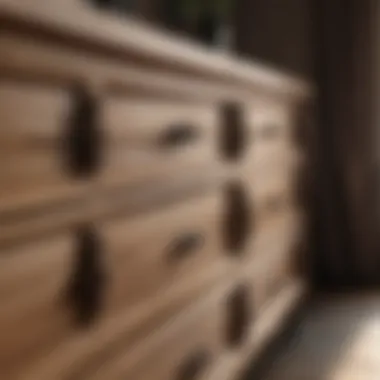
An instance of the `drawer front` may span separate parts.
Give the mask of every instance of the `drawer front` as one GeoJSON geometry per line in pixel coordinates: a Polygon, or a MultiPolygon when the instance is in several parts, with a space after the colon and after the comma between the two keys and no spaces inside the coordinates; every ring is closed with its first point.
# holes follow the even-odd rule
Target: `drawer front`
{"type": "Polygon", "coordinates": [[[120,219],[103,223],[102,228],[108,260],[107,270],[110,275],[107,302],[109,310],[122,307],[141,307],[158,297],[163,297],[166,293],[199,286],[206,276],[200,275],[208,272],[211,279],[224,268],[226,262],[220,244],[220,237],[223,212],[222,194],[216,192],[193,200],[189,200],[185,203],[129,220],[120,219]]]}
{"type": "Polygon", "coordinates": [[[197,379],[206,379],[209,372],[216,364],[225,350],[229,350],[227,332],[229,321],[230,294],[225,291],[206,297],[207,303],[204,298],[198,305],[194,305],[168,322],[163,328],[137,345],[133,351],[120,352],[98,364],[87,377],[96,380],[112,378],[116,379],[129,378],[139,380],[171,380],[192,378],[197,379]]]}
{"type": "Polygon", "coordinates": [[[211,100],[200,103],[194,94],[183,95],[181,87],[193,84],[186,79],[169,76],[156,81],[157,73],[139,70],[104,59],[96,55],[75,54],[72,50],[46,42],[28,38],[5,35],[1,38],[0,51],[0,65],[4,72],[11,72],[13,77],[21,76],[19,81],[3,80],[0,91],[1,102],[0,115],[6,122],[0,135],[2,164],[0,168],[0,178],[5,184],[0,193],[0,209],[5,208],[11,210],[25,204],[33,204],[47,200],[66,197],[79,186],[89,186],[87,179],[92,178],[91,184],[124,185],[149,183],[155,180],[157,184],[169,178],[195,176],[200,172],[215,171],[218,162],[215,145],[217,141],[218,107],[211,100]],[[153,92],[155,96],[124,97],[114,95],[112,88],[119,86],[126,93],[135,93],[136,87],[153,92]],[[26,134],[19,134],[21,130],[31,131],[26,134]],[[23,109],[22,113],[15,112],[15,108],[23,109]]]}
{"type": "Polygon", "coordinates": [[[52,351],[50,372],[64,367],[66,362],[73,366],[76,361],[89,360],[101,350],[97,341],[113,345],[120,335],[127,346],[136,330],[142,334],[150,323],[152,331],[160,322],[159,314],[177,310],[224,274],[227,266],[220,247],[219,229],[223,211],[221,193],[212,193],[178,206],[130,219],[101,222],[96,226],[80,229],[75,233],[30,243],[2,252],[0,275],[0,293],[3,298],[3,307],[0,313],[0,327],[5,345],[1,345],[0,361],[12,368],[23,359],[31,365],[36,358],[35,372],[42,376],[46,364],[40,357],[52,351]],[[81,333],[79,327],[97,320],[97,326],[81,333]],[[28,314],[28,324],[22,323],[24,316],[28,314]],[[74,361],[70,351],[77,353],[74,361]],[[76,340],[75,334],[85,335],[76,340]]]}
{"type": "Polygon", "coordinates": [[[242,163],[243,170],[251,170],[258,176],[276,175],[276,171],[280,172],[294,166],[301,159],[300,148],[292,137],[295,120],[294,112],[292,106],[284,104],[279,104],[268,101],[268,103],[258,101],[258,103],[246,108],[245,121],[247,125],[247,138],[248,142],[245,157],[242,163]]]}
{"type": "Polygon", "coordinates": [[[0,260],[0,292],[2,300],[2,306],[0,310],[0,333],[2,337],[0,347],[0,368],[6,368],[17,365],[25,358],[33,357],[35,351],[43,347],[54,347],[55,342],[66,334],[72,326],[73,321],[70,309],[66,303],[65,294],[69,285],[76,251],[74,238],[68,234],[62,234],[62,236],[53,237],[40,242],[32,242],[12,249],[2,250],[0,260]]]}
{"type": "Polygon", "coordinates": [[[266,223],[286,211],[293,208],[296,205],[295,194],[292,181],[288,178],[273,178],[268,182],[259,184],[255,186],[256,181],[254,180],[248,183],[248,189],[247,193],[250,194],[254,208],[255,219],[257,225],[264,223],[266,223]]]}
{"type": "Polygon", "coordinates": [[[273,209],[274,210],[282,207],[288,203],[288,205],[299,203],[299,169],[301,162],[298,155],[290,153],[282,157],[282,163],[268,162],[257,166],[256,170],[243,170],[244,177],[247,178],[246,185],[249,193],[257,210],[273,209]]]}
{"type": "Polygon", "coordinates": [[[287,104],[282,103],[271,100],[258,99],[246,110],[246,122],[250,131],[251,139],[253,140],[256,152],[266,155],[273,153],[273,151],[285,146],[292,146],[292,128],[294,127],[295,119],[294,112],[292,106],[287,104]]]}
{"type": "Polygon", "coordinates": [[[197,104],[160,100],[111,98],[104,101],[102,113],[102,121],[105,139],[104,166],[102,170],[102,177],[105,182],[117,181],[121,178],[133,181],[155,180],[176,175],[186,176],[189,170],[203,170],[205,165],[215,164],[217,156],[216,150],[218,117],[216,107],[210,104],[197,104]]]}
{"type": "Polygon", "coordinates": [[[0,192],[0,210],[5,207],[38,201],[45,201],[60,194],[68,194],[74,187],[74,182],[67,169],[67,159],[68,149],[66,145],[66,135],[68,128],[71,104],[71,100],[67,92],[58,88],[37,86],[32,84],[13,83],[2,80],[0,84],[0,117],[2,121],[2,127],[0,133],[0,179],[2,184],[0,192]]]}
{"type": "Polygon", "coordinates": [[[286,147],[280,147],[271,154],[267,156],[259,153],[253,153],[251,161],[246,165],[242,165],[241,170],[244,172],[250,173],[253,178],[264,183],[271,180],[274,177],[288,176],[289,177],[294,176],[301,167],[303,160],[303,156],[296,148],[286,147]]]}
{"type": "Polygon", "coordinates": [[[297,244],[303,236],[303,232],[301,215],[296,211],[287,211],[270,222],[259,226],[255,233],[252,246],[250,247],[246,272],[253,289],[254,303],[260,309],[277,290],[281,289],[282,285],[294,276],[294,268],[297,252],[296,253],[297,244]]]}

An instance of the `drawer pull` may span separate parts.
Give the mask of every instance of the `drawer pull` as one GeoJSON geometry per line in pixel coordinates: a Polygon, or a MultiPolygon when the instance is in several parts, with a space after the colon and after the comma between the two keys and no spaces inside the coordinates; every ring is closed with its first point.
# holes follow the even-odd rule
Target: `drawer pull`
{"type": "Polygon", "coordinates": [[[224,105],[222,109],[221,148],[222,153],[224,157],[228,160],[236,161],[241,157],[244,152],[245,144],[245,129],[242,116],[242,111],[239,105],[231,103],[224,105]]]}
{"type": "Polygon", "coordinates": [[[189,357],[180,367],[178,371],[178,374],[175,379],[178,380],[194,380],[199,379],[204,372],[206,368],[209,364],[211,360],[211,356],[209,352],[201,350],[194,354],[189,357]]]}
{"type": "Polygon", "coordinates": [[[80,90],[74,94],[74,105],[70,119],[67,132],[68,158],[68,165],[70,173],[76,177],[86,177],[92,175],[99,168],[100,159],[101,135],[97,115],[98,111],[97,106],[97,101],[84,91],[80,90]]]}
{"type": "Polygon", "coordinates": [[[251,218],[251,213],[246,194],[243,187],[238,183],[234,183],[229,185],[226,192],[226,209],[223,233],[224,244],[226,248],[226,250],[234,254],[237,254],[242,251],[249,237],[252,223],[251,218]]]}
{"type": "Polygon", "coordinates": [[[185,124],[176,124],[168,128],[159,139],[158,144],[161,148],[169,149],[174,148],[185,145],[193,144],[199,137],[198,131],[191,125],[183,123],[185,124]]]}
{"type": "Polygon", "coordinates": [[[177,262],[185,259],[190,255],[201,248],[204,243],[204,236],[199,233],[190,233],[179,238],[174,241],[169,248],[168,258],[170,262],[177,262]]]}
{"type": "Polygon", "coordinates": [[[99,239],[94,230],[90,228],[83,228],[78,233],[78,249],[75,266],[69,288],[69,301],[73,309],[75,317],[78,323],[82,325],[86,325],[93,321],[101,307],[103,295],[105,276],[100,258],[101,248],[99,239]]]}
{"type": "Polygon", "coordinates": [[[241,286],[236,289],[233,292],[229,297],[227,303],[227,345],[230,347],[236,347],[240,346],[244,342],[247,337],[251,316],[251,312],[249,303],[248,290],[245,286],[241,286]]]}

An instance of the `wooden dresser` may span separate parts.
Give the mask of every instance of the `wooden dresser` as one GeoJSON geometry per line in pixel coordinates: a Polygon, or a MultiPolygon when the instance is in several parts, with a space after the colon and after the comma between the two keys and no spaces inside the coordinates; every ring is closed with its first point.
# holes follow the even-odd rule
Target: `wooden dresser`
{"type": "Polygon", "coordinates": [[[6,380],[231,380],[237,378],[247,363],[272,337],[284,319],[307,292],[307,275],[302,264],[307,221],[299,190],[304,188],[308,162],[304,129],[314,90],[306,83],[255,64],[242,62],[154,30],[136,21],[101,11],[85,0],[0,0],[0,181],[0,378],[6,380]]]}

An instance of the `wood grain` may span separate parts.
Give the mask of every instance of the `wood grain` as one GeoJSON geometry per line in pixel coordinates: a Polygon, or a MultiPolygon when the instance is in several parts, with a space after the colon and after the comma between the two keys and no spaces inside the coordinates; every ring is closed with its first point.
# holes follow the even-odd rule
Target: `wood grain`
{"type": "Polygon", "coordinates": [[[295,200],[295,178],[303,158],[293,136],[299,105],[313,96],[313,86],[265,67],[215,53],[142,25],[133,20],[119,18],[94,7],[90,3],[74,0],[61,1],[25,0],[22,5],[10,0],[0,0],[0,19],[3,29],[0,39],[0,112],[3,128],[0,132],[0,179],[5,185],[0,191],[0,291],[3,301],[0,311],[0,377],[11,380],[94,380],[130,378],[136,380],[187,380],[196,375],[203,380],[236,378],[251,354],[256,355],[307,291],[306,280],[293,269],[297,243],[303,236],[303,214],[295,200]],[[228,252],[224,228],[250,218],[254,222],[249,226],[247,244],[235,256],[228,252]],[[79,179],[62,164],[70,157],[80,166],[81,154],[78,148],[84,147],[91,168],[79,179]],[[93,309],[86,325],[79,324],[78,316],[93,299],[93,309]],[[70,128],[80,133],[70,134],[72,151],[62,148],[70,128]],[[223,147],[242,159],[226,162],[223,147]],[[83,230],[95,237],[88,246],[83,230]],[[238,200],[228,203],[229,188],[238,200]],[[242,152],[231,152],[242,145],[242,152]],[[240,187],[248,196],[240,196],[240,187]]]}
{"type": "Polygon", "coordinates": [[[134,352],[120,352],[112,359],[97,368],[89,378],[97,379],[130,377],[136,379],[174,379],[178,376],[177,371],[187,359],[198,352],[204,353],[208,356],[203,371],[207,371],[212,363],[223,350],[226,308],[225,299],[228,289],[223,292],[213,291],[211,295],[206,296],[207,302],[203,299],[198,305],[194,305],[194,309],[187,311],[182,317],[172,321],[169,320],[167,325],[150,338],[143,342],[135,348],[134,352]]]}
{"type": "Polygon", "coordinates": [[[297,305],[304,300],[307,293],[307,288],[302,281],[293,281],[283,287],[283,288],[266,306],[261,315],[257,318],[256,322],[253,326],[245,347],[236,352],[226,352],[215,366],[207,378],[214,380],[232,380],[238,378],[246,370],[248,363],[258,358],[262,350],[271,340],[274,336],[281,328],[287,319],[287,317],[297,305]]]}
{"type": "Polygon", "coordinates": [[[121,19],[95,9],[91,5],[73,0],[62,3],[56,0],[47,4],[42,0],[28,0],[21,5],[9,0],[1,0],[0,7],[2,18],[16,20],[27,24],[38,25],[40,29],[88,42],[94,46],[118,52],[132,60],[143,62],[151,66],[159,66],[175,72],[180,71],[211,78],[221,81],[234,82],[242,87],[250,87],[265,92],[267,91],[285,96],[308,96],[313,91],[311,86],[300,80],[269,69],[258,63],[239,61],[234,60],[224,54],[213,53],[193,43],[179,39],[169,34],[160,32],[155,29],[129,18],[121,19]],[[100,23],[102,28],[97,28],[100,23]],[[77,15],[73,19],[72,14],[77,15]]]}
{"type": "MultiPolygon", "coordinates": [[[[51,350],[61,352],[63,364],[75,356],[76,361],[84,360],[100,347],[79,342],[102,337],[102,331],[121,315],[123,330],[116,330],[123,334],[126,347],[133,341],[132,337],[138,335],[134,330],[144,331],[141,326],[151,318],[159,321],[160,311],[168,309],[174,310],[213,283],[227,270],[228,263],[221,253],[219,230],[223,214],[221,193],[214,193],[181,205],[175,205],[161,211],[156,211],[133,218],[100,221],[96,225],[101,244],[99,255],[104,264],[105,280],[104,308],[98,317],[100,327],[94,327],[92,332],[80,331],[75,323],[73,311],[65,298],[74,269],[78,243],[72,234],[68,233],[1,251],[0,291],[4,300],[0,315],[0,329],[6,345],[1,346],[0,357],[4,368],[11,368],[21,361],[29,362],[51,350]],[[170,257],[172,247],[178,240],[191,234],[199,238],[188,257],[170,257]],[[78,346],[76,350],[65,351],[66,346],[78,346]],[[20,322],[28,314],[28,325],[20,322]]],[[[108,339],[110,346],[117,338],[110,330],[108,339]]],[[[53,356],[52,364],[59,360],[59,356],[53,356]]]]}
{"type": "Polygon", "coordinates": [[[31,204],[53,201],[57,199],[74,197],[86,186],[80,181],[75,181],[70,175],[66,166],[67,156],[65,133],[68,126],[71,107],[70,93],[61,88],[21,83],[3,80],[0,83],[0,115],[3,125],[0,132],[0,179],[2,183],[0,194],[0,212],[16,207],[24,207],[31,204]]]}
{"type": "Polygon", "coordinates": [[[132,309],[166,293],[185,284],[197,286],[202,279],[196,275],[210,268],[211,279],[217,268],[225,266],[226,258],[223,254],[220,237],[220,229],[223,222],[223,199],[221,193],[214,193],[204,197],[197,198],[184,204],[174,205],[163,210],[136,217],[130,220],[120,218],[99,223],[104,241],[108,264],[107,270],[110,278],[107,301],[108,308],[127,308],[132,309]],[[189,240],[190,247],[186,246],[189,240]]]}
{"type": "Polygon", "coordinates": [[[203,104],[175,101],[168,101],[157,99],[126,98],[120,97],[115,98],[109,97],[104,100],[102,107],[101,123],[103,127],[105,141],[104,164],[99,174],[101,182],[109,183],[122,177],[125,183],[141,182],[166,177],[176,172],[179,177],[184,172],[199,170],[205,165],[216,165],[218,160],[218,108],[212,104],[203,104]]]}

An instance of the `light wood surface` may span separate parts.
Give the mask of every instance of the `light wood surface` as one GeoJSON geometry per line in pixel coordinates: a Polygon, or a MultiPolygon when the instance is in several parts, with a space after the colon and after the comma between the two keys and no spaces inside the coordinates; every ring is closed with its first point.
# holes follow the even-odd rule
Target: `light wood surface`
{"type": "Polygon", "coordinates": [[[99,181],[106,183],[122,178],[126,184],[141,181],[149,181],[166,178],[171,175],[181,176],[192,171],[199,171],[206,166],[217,165],[219,156],[218,151],[218,134],[219,108],[213,104],[203,104],[175,101],[164,101],[159,98],[148,100],[136,98],[110,98],[103,102],[101,114],[101,122],[104,132],[104,163],[99,173],[99,181]],[[179,133],[186,133],[184,139],[172,142],[164,140],[170,139],[170,132],[179,128],[179,133]]]}
{"type": "Polygon", "coordinates": [[[85,186],[82,181],[76,181],[69,176],[67,165],[66,139],[65,133],[68,126],[70,113],[72,105],[69,93],[63,89],[45,86],[14,82],[2,79],[0,83],[0,117],[3,123],[0,133],[0,180],[2,184],[0,192],[0,212],[13,207],[52,201],[58,197],[72,197],[78,194],[85,186]]]}
{"type": "Polygon", "coordinates": [[[9,380],[114,380],[128,378],[136,380],[235,380],[250,358],[266,344],[307,292],[307,280],[294,270],[299,241],[304,238],[303,213],[296,200],[295,181],[305,158],[293,136],[299,111],[313,97],[313,85],[262,66],[209,51],[128,19],[120,18],[82,1],[0,0],[0,20],[4,26],[0,38],[0,115],[3,125],[0,135],[0,179],[5,184],[0,191],[0,310],[0,377],[9,380]]]}
{"type": "Polygon", "coordinates": [[[111,308],[132,308],[145,303],[150,303],[153,297],[159,297],[175,288],[180,288],[186,283],[200,286],[199,281],[204,280],[202,276],[198,279],[198,274],[209,272],[212,279],[214,274],[226,265],[226,258],[223,253],[220,237],[220,231],[223,220],[223,201],[222,194],[218,192],[208,196],[200,197],[180,205],[174,205],[161,211],[153,212],[129,220],[120,218],[99,223],[99,227],[104,240],[105,250],[107,258],[106,270],[110,278],[107,301],[107,305],[111,308]]]}
{"type": "MultiPolygon", "coordinates": [[[[223,213],[221,193],[214,193],[181,205],[129,219],[104,220],[96,225],[101,244],[99,255],[104,267],[105,284],[104,307],[99,318],[105,324],[119,313],[123,315],[131,330],[138,329],[140,324],[161,307],[182,302],[195,296],[208,284],[215,282],[225,271],[228,265],[226,257],[221,254],[222,250],[219,237],[219,231],[223,213]],[[191,251],[184,253],[188,256],[171,257],[176,244],[181,243],[180,239],[186,237],[196,235],[195,246],[183,247],[191,251]]],[[[73,233],[68,233],[11,248],[3,252],[0,276],[0,291],[4,300],[0,313],[0,329],[4,331],[3,340],[8,344],[1,346],[0,357],[4,367],[33,356],[37,351],[44,352],[55,345],[62,344],[76,329],[72,312],[65,298],[75,266],[75,258],[78,254],[78,242],[73,233]],[[28,325],[20,322],[28,314],[28,325]]]]}
{"type": "Polygon", "coordinates": [[[188,72],[224,81],[235,82],[242,86],[252,87],[256,90],[275,92],[284,96],[309,96],[312,92],[312,86],[294,78],[269,69],[261,64],[234,60],[230,57],[219,53],[211,53],[206,49],[183,39],[179,39],[167,33],[161,33],[148,25],[144,25],[129,18],[121,18],[99,11],[89,4],[75,0],[70,0],[63,2],[57,0],[47,3],[43,0],[26,0],[22,4],[9,0],[1,0],[0,5],[1,14],[6,17],[27,23],[31,21],[42,29],[46,29],[65,36],[91,42],[96,46],[120,52],[133,57],[138,62],[139,60],[152,65],[159,63],[165,70],[188,72]]]}
{"type": "Polygon", "coordinates": [[[225,354],[209,375],[208,379],[217,380],[231,380],[239,378],[247,368],[250,362],[258,358],[263,348],[269,343],[279,329],[281,329],[286,318],[300,302],[303,302],[304,298],[307,293],[307,289],[302,281],[294,281],[283,286],[282,290],[274,297],[269,301],[258,316],[255,324],[253,324],[248,338],[245,347],[236,352],[230,352],[225,354]]]}

